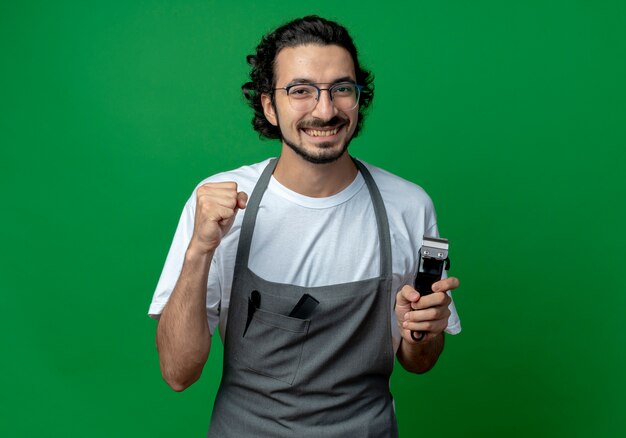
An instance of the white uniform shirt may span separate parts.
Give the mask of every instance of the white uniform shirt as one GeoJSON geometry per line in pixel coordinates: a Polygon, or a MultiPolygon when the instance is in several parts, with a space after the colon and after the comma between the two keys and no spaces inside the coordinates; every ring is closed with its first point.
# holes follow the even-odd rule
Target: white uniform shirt
{"type": "MultiPolygon", "coordinates": [[[[369,192],[360,172],[349,186],[333,196],[322,198],[311,198],[289,190],[272,177],[260,205],[251,245],[249,268],[257,275],[269,281],[311,287],[357,281],[380,276],[380,253],[376,222],[369,192]]],[[[390,308],[394,349],[398,348],[400,335],[393,309],[397,291],[406,284],[412,284],[417,271],[418,253],[424,235],[438,236],[434,208],[428,195],[418,186],[380,169],[364,163],[370,171],[381,193],[388,217],[391,237],[393,278],[390,308]]],[[[229,233],[224,237],[213,258],[210,269],[207,290],[207,316],[211,334],[219,323],[221,337],[225,333],[232,280],[240,229],[244,212],[240,210],[229,233]]],[[[151,316],[156,317],[160,314],[176,284],[193,230],[196,200],[194,191],[184,208],[149,310],[151,316]]],[[[261,173],[270,160],[219,174],[206,179],[200,183],[234,181],[238,183],[238,189],[250,195],[261,173]]],[[[458,334],[462,328],[455,307],[451,302],[447,333],[458,334]]]]}

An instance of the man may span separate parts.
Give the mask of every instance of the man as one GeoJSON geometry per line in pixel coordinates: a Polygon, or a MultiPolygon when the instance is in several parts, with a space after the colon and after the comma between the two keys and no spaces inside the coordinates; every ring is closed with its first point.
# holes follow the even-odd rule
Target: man
{"type": "Polygon", "coordinates": [[[352,159],[346,150],[363,123],[363,114],[373,98],[372,75],[359,65],[356,49],[345,27],[313,15],[290,22],[265,36],[249,60],[252,80],[242,87],[255,113],[253,125],[262,136],[282,139],[281,157],[217,175],[203,181],[186,204],[149,312],[160,317],[156,335],[163,377],[175,391],[182,391],[199,378],[210,351],[211,336],[217,325],[225,344],[223,377],[213,411],[209,437],[398,436],[389,383],[395,355],[405,369],[419,374],[432,368],[443,348],[443,330],[457,334],[461,327],[448,292],[458,286],[458,280],[450,277],[432,285],[434,293],[421,297],[413,288],[422,236],[438,234],[432,202],[421,188],[375,167],[352,159]],[[425,333],[421,341],[412,340],[411,331],[425,333]],[[303,314],[292,314],[301,301],[303,314]]]}

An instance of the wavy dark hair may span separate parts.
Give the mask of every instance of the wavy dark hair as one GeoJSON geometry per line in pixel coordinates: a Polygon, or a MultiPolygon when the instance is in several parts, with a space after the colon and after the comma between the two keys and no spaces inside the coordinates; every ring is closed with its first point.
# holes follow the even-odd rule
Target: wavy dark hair
{"type": "Polygon", "coordinates": [[[360,94],[359,107],[359,115],[353,138],[357,136],[361,129],[365,114],[373,99],[374,93],[373,76],[371,72],[361,67],[358,61],[357,50],[351,37],[346,28],[335,22],[314,15],[310,15],[287,23],[264,36],[256,49],[256,53],[247,56],[247,61],[251,68],[250,75],[251,81],[245,83],[242,87],[243,94],[254,111],[252,125],[261,137],[272,139],[281,139],[280,129],[266,120],[261,102],[261,94],[266,93],[273,96],[275,85],[275,60],[279,51],[285,48],[308,44],[329,45],[337,45],[347,50],[350,54],[354,64],[357,83],[364,86],[360,94]]]}

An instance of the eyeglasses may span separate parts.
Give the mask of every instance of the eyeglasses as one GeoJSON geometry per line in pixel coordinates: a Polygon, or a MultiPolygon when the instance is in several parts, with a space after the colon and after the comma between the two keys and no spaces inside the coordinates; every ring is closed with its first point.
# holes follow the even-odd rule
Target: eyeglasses
{"type": "Polygon", "coordinates": [[[354,109],[358,104],[361,90],[363,86],[348,82],[333,83],[329,88],[321,88],[317,85],[330,85],[326,83],[320,83],[316,84],[310,83],[293,84],[282,88],[276,88],[273,90],[282,90],[286,91],[290,105],[295,111],[310,111],[317,105],[322,91],[328,91],[330,99],[338,110],[347,111],[354,109]]]}

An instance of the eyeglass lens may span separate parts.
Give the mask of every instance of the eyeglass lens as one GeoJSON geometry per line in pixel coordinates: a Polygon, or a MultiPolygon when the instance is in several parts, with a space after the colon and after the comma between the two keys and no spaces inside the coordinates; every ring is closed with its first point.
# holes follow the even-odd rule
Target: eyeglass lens
{"type": "Polygon", "coordinates": [[[346,111],[355,108],[358,103],[359,95],[359,89],[355,84],[349,83],[338,83],[326,89],[317,87],[311,84],[301,84],[290,86],[287,90],[290,103],[293,109],[300,111],[307,111],[313,109],[317,103],[318,97],[322,91],[327,90],[330,94],[331,100],[337,109],[346,111]]]}

